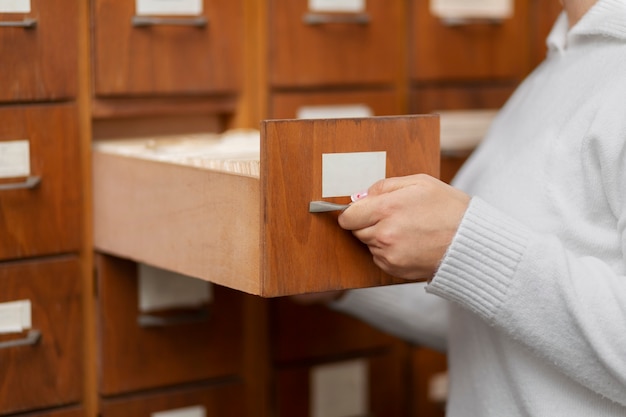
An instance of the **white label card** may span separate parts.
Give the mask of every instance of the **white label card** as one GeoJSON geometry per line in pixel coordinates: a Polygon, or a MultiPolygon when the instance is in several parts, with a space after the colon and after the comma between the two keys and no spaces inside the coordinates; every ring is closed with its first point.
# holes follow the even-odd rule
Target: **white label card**
{"type": "Polygon", "coordinates": [[[349,196],[355,193],[369,188],[373,183],[386,177],[386,151],[376,152],[340,153],[322,154],[322,198],[333,197],[349,196]]]}
{"type": "Polygon", "coordinates": [[[309,0],[308,5],[309,11],[314,12],[338,12],[357,13],[364,12],[366,8],[366,4],[365,0],[309,0]]]}
{"type": "Polygon", "coordinates": [[[152,312],[172,308],[196,308],[203,305],[209,304],[212,300],[212,286],[209,282],[143,264],[139,264],[139,310],[144,313],[152,312]]]}
{"type": "Polygon", "coordinates": [[[151,417],[206,417],[206,409],[202,406],[192,406],[176,409],[151,413],[151,417]]]}
{"type": "Polygon", "coordinates": [[[0,142],[0,178],[9,178],[29,176],[30,174],[30,157],[29,140],[17,140],[15,141],[10,141],[0,142]]]}
{"type": "Polygon", "coordinates": [[[368,380],[368,364],[364,359],[319,366],[312,369],[311,374],[311,409],[310,416],[315,417],[331,417],[364,416],[369,415],[368,380]]]}
{"type": "Polygon", "coordinates": [[[0,13],[31,13],[31,7],[30,0],[0,0],[0,13]]]}
{"type": "Polygon", "coordinates": [[[350,104],[348,105],[327,105],[305,106],[298,108],[297,113],[297,119],[322,119],[345,118],[361,118],[374,116],[371,108],[364,104],[350,104]]]}
{"type": "Polygon", "coordinates": [[[31,304],[30,300],[19,300],[10,302],[0,303],[0,334],[7,333],[19,333],[32,327],[31,308],[31,304]]]}
{"type": "Polygon", "coordinates": [[[503,18],[508,18],[513,15],[514,5],[514,0],[474,0],[470,1],[466,0],[430,0],[430,9],[432,14],[441,18],[470,18],[492,18],[496,19],[503,18]]]}
{"type": "Polygon", "coordinates": [[[140,16],[151,15],[187,15],[192,16],[201,15],[203,11],[203,0],[136,0],[136,14],[140,16]]]}

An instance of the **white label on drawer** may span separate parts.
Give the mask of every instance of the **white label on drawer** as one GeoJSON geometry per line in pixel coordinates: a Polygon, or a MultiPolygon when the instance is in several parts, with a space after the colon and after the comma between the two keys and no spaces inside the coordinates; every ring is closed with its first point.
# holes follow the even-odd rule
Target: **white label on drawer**
{"type": "Polygon", "coordinates": [[[0,13],[31,13],[31,7],[30,0],[0,0],[0,13]]]}
{"type": "Polygon", "coordinates": [[[315,417],[331,417],[362,416],[369,415],[368,405],[369,401],[368,394],[368,363],[364,360],[356,360],[347,362],[318,366],[311,370],[311,408],[310,416],[315,417]]]}
{"type": "Polygon", "coordinates": [[[31,318],[31,304],[30,300],[19,300],[10,302],[0,303],[0,334],[5,333],[19,333],[32,327],[31,318]]]}
{"type": "Polygon", "coordinates": [[[464,0],[430,0],[430,9],[432,14],[440,18],[457,18],[461,19],[466,18],[472,19],[473,18],[507,18],[513,16],[514,0],[474,0],[470,1],[464,0]]]}
{"type": "Polygon", "coordinates": [[[329,105],[303,106],[297,109],[297,119],[321,119],[344,118],[353,118],[370,117],[374,115],[373,112],[369,106],[362,104],[353,104],[349,105],[329,105]]]}
{"type": "Polygon", "coordinates": [[[136,15],[200,15],[203,11],[203,0],[136,0],[136,15]]]}
{"type": "Polygon", "coordinates": [[[365,0],[309,0],[309,11],[316,12],[349,12],[353,13],[365,11],[365,0]]]}
{"type": "Polygon", "coordinates": [[[368,188],[377,181],[386,178],[386,151],[376,152],[340,153],[322,154],[322,198],[333,197],[348,196],[368,188]]]}
{"type": "Polygon", "coordinates": [[[142,264],[139,264],[139,307],[140,311],[145,313],[174,308],[196,308],[203,305],[209,304],[212,300],[212,283],[173,272],[142,264]]]}
{"type": "Polygon", "coordinates": [[[202,406],[192,406],[176,409],[151,413],[151,417],[206,417],[206,409],[202,406]]]}
{"type": "Polygon", "coordinates": [[[30,161],[29,140],[17,140],[15,141],[8,141],[0,142],[0,178],[7,178],[29,176],[30,174],[30,161]]]}

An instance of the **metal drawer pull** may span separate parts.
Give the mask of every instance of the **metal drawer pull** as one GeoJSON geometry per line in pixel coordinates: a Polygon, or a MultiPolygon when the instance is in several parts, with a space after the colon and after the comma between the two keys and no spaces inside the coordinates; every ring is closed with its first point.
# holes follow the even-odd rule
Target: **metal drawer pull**
{"type": "Polygon", "coordinates": [[[311,25],[334,24],[340,23],[341,24],[353,24],[366,25],[370,23],[371,19],[368,13],[348,14],[330,14],[308,13],[303,16],[304,23],[311,25]]]}
{"type": "Polygon", "coordinates": [[[136,27],[161,26],[189,26],[201,28],[207,26],[208,22],[207,18],[203,16],[202,17],[182,18],[163,18],[159,17],[137,16],[133,16],[132,21],[132,25],[136,27]]]}
{"type": "Polygon", "coordinates": [[[28,176],[24,181],[20,182],[12,183],[0,184],[0,191],[20,189],[31,189],[35,188],[39,185],[41,181],[41,177],[37,176],[28,176]]]}
{"type": "Polygon", "coordinates": [[[451,27],[467,26],[474,25],[494,25],[492,26],[501,25],[504,23],[504,19],[500,18],[455,18],[452,17],[448,18],[441,18],[441,22],[446,26],[451,27]]]}
{"type": "Polygon", "coordinates": [[[191,313],[186,313],[170,316],[161,316],[146,314],[142,314],[137,317],[137,321],[140,327],[162,327],[186,324],[198,323],[207,321],[209,317],[209,313],[206,309],[191,313]]]}
{"type": "Polygon", "coordinates": [[[35,19],[27,18],[21,21],[4,21],[0,22],[0,27],[19,27],[28,29],[33,28],[37,25],[37,20],[35,19]]]}
{"type": "Polygon", "coordinates": [[[30,330],[27,336],[21,339],[2,342],[0,342],[0,349],[6,349],[15,347],[26,346],[31,346],[37,344],[41,338],[41,332],[38,330],[30,330]]]}

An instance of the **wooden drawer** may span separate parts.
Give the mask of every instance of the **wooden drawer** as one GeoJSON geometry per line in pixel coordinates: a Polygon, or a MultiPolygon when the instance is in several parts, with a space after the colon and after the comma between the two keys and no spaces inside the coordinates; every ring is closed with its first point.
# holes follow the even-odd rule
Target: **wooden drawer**
{"type": "Polygon", "coordinates": [[[367,0],[365,10],[339,13],[310,10],[308,0],[273,0],[269,2],[270,13],[270,84],[275,87],[297,87],[323,85],[368,84],[391,84],[399,77],[398,70],[402,67],[403,52],[402,47],[403,43],[404,9],[403,2],[379,0],[367,0]]]}
{"type": "MultiPolygon", "coordinates": [[[[375,266],[367,249],[348,232],[338,227],[336,212],[309,213],[309,202],[331,195],[324,200],[343,204],[349,201],[349,193],[323,193],[323,175],[328,183],[344,185],[346,176],[323,173],[322,159],[348,159],[349,175],[363,182],[363,169],[383,168],[383,176],[399,176],[422,172],[438,176],[438,118],[434,116],[403,116],[356,119],[286,120],[264,121],[261,127],[260,158],[255,160],[258,174],[244,175],[217,169],[205,169],[111,153],[101,146],[94,151],[94,238],[96,248],[105,252],[207,280],[246,292],[268,297],[317,291],[381,285],[402,282],[386,275],[375,266]],[[380,157],[375,164],[363,163],[363,158],[380,157]]],[[[336,161],[329,166],[337,168],[336,161]]]]}
{"type": "Polygon", "coordinates": [[[0,229],[4,231],[0,236],[0,260],[78,251],[80,238],[80,187],[79,144],[76,109],[69,105],[43,105],[37,106],[0,108],[0,159],[0,229]],[[30,181],[24,181],[30,176],[30,181]]]}
{"type": "Polygon", "coordinates": [[[391,336],[375,329],[361,321],[343,314],[334,312],[323,306],[301,306],[288,299],[277,299],[272,301],[272,328],[271,332],[272,340],[272,355],[275,363],[282,364],[340,356],[356,352],[375,349],[388,348],[399,341],[391,336]]]}
{"type": "Polygon", "coordinates": [[[172,390],[144,395],[128,396],[118,399],[109,399],[101,401],[101,417],[172,417],[176,416],[195,417],[244,417],[246,400],[244,395],[245,391],[243,385],[236,383],[226,383],[217,385],[206,385],[183,389],[172,390]]]}
{"type": "Polygon", "coordinates": [[[279,119],[291,119],[303,117],[304,114],[315,112],[325,115],[335,113],[332,117],[364,117],[362,113],[369,112],[369,116],[382,116],[402,114],[399,96],[390,90],[354,90],[353,91],[327,92],[287,93],[273,93],[271,97],[270,112],[270,118],[279,119]]]}
{"type": "Polygon", "coordinates": [[[100,96],[178,94],[195,95],[236,92],[239,86],[242,51],[243,25],[243,2],[230,0],[204,0],[201,14],[179,16],[139,15],[134,0],[94,0],[93,12],[95,95],[100,96]]]}
{"type": "Polygon", "coordinates": [[[391,417],[408,415],[406,382],[404,377],[407,364],[403,357],[386,352],[367,356],[354,357],[334,362],[317,363],[313,365],[278,369],[276,373],[276,391],[277,416],[284,417],[295,416],[337,415],[391,417]],[[332,414],[327,410],[332,406],[332,414]]]}
{"type": "Polygon", "coordinates": [[[25,414],[20,414],[20,417],[82,417],[86,416],[84,408],[74,407],[69,408],[47,410],[25,414]]]}
{"type": "Polygon", "coordinates": [[[411,76],[414,81],[422,81],[501,79],[521,79],[529,70],[529,56],[528,15],[529,1],[515,1],[512,16],[499,20],[477,19],[453,19],[447,20],[434,15],[430,9],[431,1],[421,0],[412,0],[412,5],[410,29],[412,44],[410,50],[411,76]]]}
{"type": "Polygon", "coordinates": [[[18,8],[18,12],[9,12],[7,6],[13,6],[21,2],[3,2],[4,6],[0,7],[0,48],[4,65],[0,65],[0,79],[4,80],[3,87],[0,91],[0,102],[55,100],[75,97],[77,88],[77,43],[78,23],[77,0],[62,0],[54,3],[46,0],[30,0],[30,10],[18,8]]]}
{"type": "Polygon", "coordinates": [[[215,287],[213,302],[190,311],[176,311],[169,315],[161,316],[166,322],[150,326],[140,322],[144,317],[139,308],[137,266],[134,262],[99,254],[96,258],[98,274],[98,291],[99,297],[98,320],[100,343],[100,392],[104,395],[111,395],[157,387],[235,375],[240,373],[242,363],[243,323],[243,295],[223,287],[215,287]]]}
{"type": "Polygon", "coordinates": [[[46,261],[4,263],[0,265],[0,300],[3,318],[3,325],[7,325],[7,317],[11,314],[14,329],[9,333],[0,335],[0,380],[3,387],[0,391],[0,414],[5,414],[76,403],[80,401],[83,387],[82,378],[82,321],[80,268],[78,258],[65,257],[46,261]],[[15,303],[28,304],[16,311],[15,303]],[[7,302],[13,304],[9,311],[7,302]],[[30,311],[30,321],[26,318],[30,311]]]}

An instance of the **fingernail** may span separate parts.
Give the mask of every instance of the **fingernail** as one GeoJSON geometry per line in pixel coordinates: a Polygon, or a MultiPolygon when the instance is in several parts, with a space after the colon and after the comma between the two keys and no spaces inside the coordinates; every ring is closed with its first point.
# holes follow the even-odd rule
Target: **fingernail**
{"type": "Polygon", "coordinates": [[[361,199],[366,197],[368,195],[368,191],[366,190],[359,192],[351,195],[351,201],[354,202],[361,199]]]}

